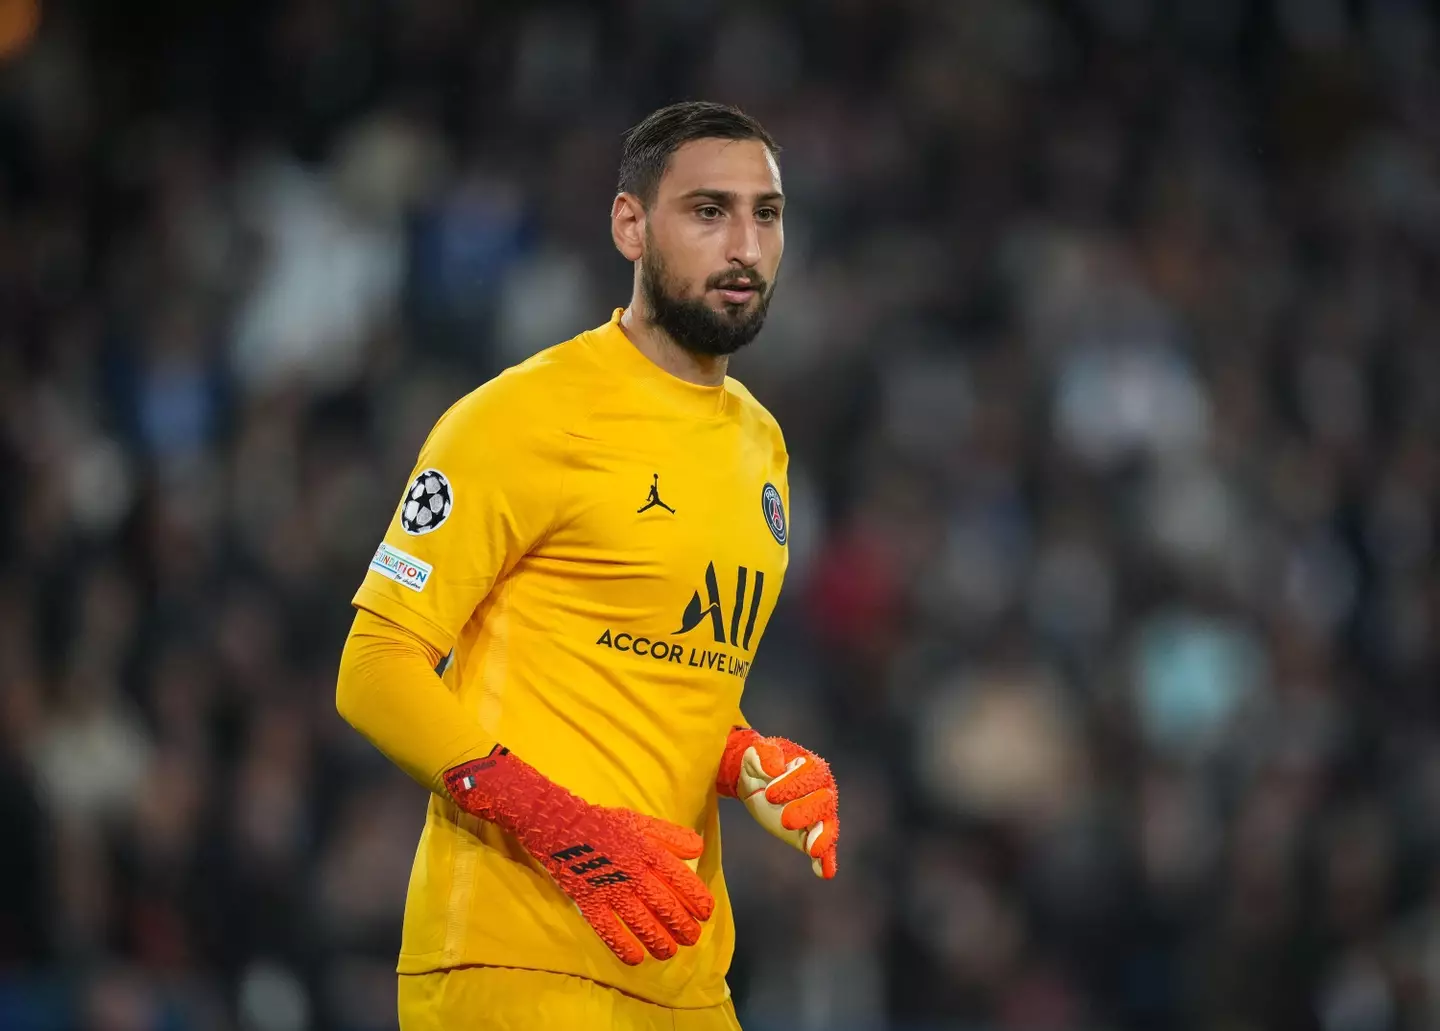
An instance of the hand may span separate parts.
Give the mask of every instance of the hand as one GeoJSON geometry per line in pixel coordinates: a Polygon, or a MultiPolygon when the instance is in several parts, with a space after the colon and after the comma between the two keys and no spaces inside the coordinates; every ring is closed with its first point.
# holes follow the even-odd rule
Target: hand
{"type": "Polygon", "coordinates": [[[460,808],[509,831],[549,874],[619,959],[632,966],[643,962],[646,951],[660,961],[674,957],[680,945],[694,945],[701,935],[700,923],[713,913],[714,899],[704,883],[683,861],[701,856],[704,840],[694,831],[628,809],[595,806],[554,783],[498,744],[488,756],[457,766],[445,774],[445,785],[460,808]]]}
{"type": "Polygon", "coordinates": [[[740,798],[763,828],[809,856],[816,876],[831,880],[837,873],[838,819],[838,787],[827,763],[816,754],[786,739],[762,736],[752,729],[735,727],[730,734],[717,777],[717,790],[723,795],[740,798]]]}

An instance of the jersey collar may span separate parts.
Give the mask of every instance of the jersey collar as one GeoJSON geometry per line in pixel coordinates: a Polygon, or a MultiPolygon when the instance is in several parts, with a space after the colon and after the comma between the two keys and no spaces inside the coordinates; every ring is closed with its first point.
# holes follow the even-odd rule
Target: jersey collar
{"type": "Polygon", "coordinates": [[[616,308],[607,324],[594,330],[591,335],[607,366],[617,370],[622,377],[637,381],[646,392],[662,400],[667,406],[701,418],[715,418],[725,413],[729,393],[726,385],[708,386],[692,383],[676,376],[657,365],[637,348],[621,328],[620,321],[625,309],[616,308]]]}

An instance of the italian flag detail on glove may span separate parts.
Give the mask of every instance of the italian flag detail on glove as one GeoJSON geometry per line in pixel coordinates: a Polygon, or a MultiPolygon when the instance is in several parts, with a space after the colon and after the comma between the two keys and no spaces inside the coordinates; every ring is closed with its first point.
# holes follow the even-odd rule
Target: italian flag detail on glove
{"type": "Polygon", "coordinates": [[[814,753],[786,739],[762,736],[751,728],[734,727],[730,733],[717,776],[718,793],[742,800],[761,827],[810,857],[815,875],[829,880],[836,875],[839,828],[837,786],[828,764],[814,753]]]}

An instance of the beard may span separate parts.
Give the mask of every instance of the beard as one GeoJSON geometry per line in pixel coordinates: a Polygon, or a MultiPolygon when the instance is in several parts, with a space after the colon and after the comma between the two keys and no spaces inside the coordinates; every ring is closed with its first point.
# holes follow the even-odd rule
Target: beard
{"type": "Polygon", "coordinates": [[[666,332],[677,345],[694,355],[714,357],[731,355],[752,341],[763,326],[773,288],[754,269],[731,269],[710,277],[705,284],[705,290],[721,288],[738,279],[748,279],[756,297],[755,303],[726,304],[718,311],[708,306],[702,297],[686,298],[671,276],[659,251],[651,240],[641,267],[641,285],[650,314],[650,321],[666,332]]]}

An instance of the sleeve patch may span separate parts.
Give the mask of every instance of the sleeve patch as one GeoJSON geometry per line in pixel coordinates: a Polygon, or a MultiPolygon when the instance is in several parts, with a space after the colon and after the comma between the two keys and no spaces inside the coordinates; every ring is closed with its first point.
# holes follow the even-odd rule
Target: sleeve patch
{"type": "Polygon", "coordinates": [[[432,566],[402,551],[382,542],[371,561],[369,569],[418,593],[423,591],[432,572],[432,566]]]}
{"type": "Polygon", "coordinates": [[[408,488],[402,504],[400,516],[402,529],[409,534],[419,536],[435,531],[448,517],[454,506],[454,494],[448,479],[438,469],[428,468],[417,475],[408,488]]]}

